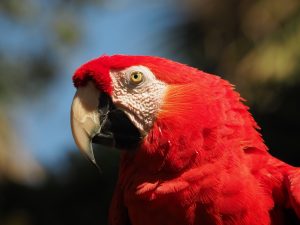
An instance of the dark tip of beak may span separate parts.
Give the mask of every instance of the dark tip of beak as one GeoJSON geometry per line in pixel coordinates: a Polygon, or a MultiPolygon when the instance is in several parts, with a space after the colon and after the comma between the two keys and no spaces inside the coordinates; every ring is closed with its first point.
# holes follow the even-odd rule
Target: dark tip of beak
{"type": "Polygon", "coordinates": [[[92,140],[92,143],[97,144],[101,144],[107,146],[111,146],[111,147],[115,146],[115,141],[112,133],[107,134],[103,133],[101,133],[97,134],[92,140]]]}
{"type": "Polygon", "coordinates": [[[95,136],[92,141],[93,143],[98,144],[114,147],[122,149],[127,150],[135,148],[141,139],[141,135],[139,131],[132,123],[128,117],[121,109],[117,109],[114,105],[110,97],[106,93],[101,93],[99,100],[99,107],[98,107],[100,115],[100,133],[95,136]]]}
{"type": "Polygon", "coordinates": [[[137,146],[141,139],[141,135],[139,131],[133,124],[126,114],[120,109],[115,109],[109,113],[109,117],[108,118],[111,124],[110,124],[113,135],[116,142],[116,147],[118,148],[125,149],[130,150],[128,149],[133,149],[137,146]]]}

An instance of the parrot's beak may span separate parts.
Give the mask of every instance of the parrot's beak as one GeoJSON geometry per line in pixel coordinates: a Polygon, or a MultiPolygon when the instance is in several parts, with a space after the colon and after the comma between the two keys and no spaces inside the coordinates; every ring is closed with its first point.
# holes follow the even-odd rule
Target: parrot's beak
{"type": "Polygon", "coordinates": [[[119,149],[126,150],[130,150],[135,148],[141,140],[141,135],[139,131],[130,120],[124,111],[116,107],[113,103],[111,97],[107,94],[100,91],[96,87],[92,81],[90,81],[84,86],[78,88],[72,103],[71,112],[71,126],[74,139],[78,147],[84,155],[85,155],[97,166],[93,151],[93,143],[109,146],[113,146],[119,149]]]}
{"type": "Polygon", "coordinates": [[[71,109],[71,123],[72,133],[75,141],[78,147],[84,155],[86,155],[95,165],[96,162],[93,151],[92,144],[92,138],[99,132],[100,128],[100,124],[98,108],[100,92],[95,86],[93,82],[88,82],[87,85],[78,88],[76,93],[74,97],[71,109]]]}

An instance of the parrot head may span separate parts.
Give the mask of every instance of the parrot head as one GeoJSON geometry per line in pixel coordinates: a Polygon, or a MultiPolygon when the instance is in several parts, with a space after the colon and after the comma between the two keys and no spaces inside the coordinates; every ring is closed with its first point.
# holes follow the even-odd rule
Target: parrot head
{"type": "Polygon", "coordinates": [[[77,90],[73,101],[71,111],[71,124],[73,136],[78,147],[92,162],[96,164],[91,143],[113,146],[122,150],[130,150],[145,160],[156,158],[160,166],[163,164],[173,168],[183,167],[192,159],[202,160],[213,155],[220,155],[232,148],[227,145],[226,139],[234,140],[230,145],[241,145],[241,149],[254,147],[263,150],[267,150],[257,130],[257,126],[246,106],[242,103],[239,95],[228,82],[214,75],[208,74],[186,65],[162,58],[149,56],[104,55],[88,62],[76,70],[72,80],[77,90]]]}

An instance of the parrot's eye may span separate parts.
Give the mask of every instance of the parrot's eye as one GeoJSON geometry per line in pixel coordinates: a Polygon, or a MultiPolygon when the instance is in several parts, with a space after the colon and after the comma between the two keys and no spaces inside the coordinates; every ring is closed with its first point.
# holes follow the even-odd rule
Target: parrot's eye
{"type": "Polygon", "coordinates": [[[133,71],[130,75],[130,82],[135,85],[140,84],[144,79],[144,74],[142,72],[138,71],[133,71]]]}

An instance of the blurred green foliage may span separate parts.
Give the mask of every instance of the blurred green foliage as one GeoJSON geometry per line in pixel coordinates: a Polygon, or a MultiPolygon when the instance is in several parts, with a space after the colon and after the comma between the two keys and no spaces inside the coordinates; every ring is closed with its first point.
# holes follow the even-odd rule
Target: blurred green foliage
{"type": "Polygon", "coordinates": [[[218,0],[203,0],[199,1],[191,0],[187,0],[180,3],[186,11],[185,13],[186,17],[185,21],[171,33],[172,42],[177,43],[178,50],[191,64],[205,71],[217,74],[231,81],[248,101],[253,104],[266,110],[274,104],[277,104],[277,98],[281,93],[273,93],[270,89],[267,93],[263,89],[271,83],[281,86],[293,86],[295,82],[300,82],[300,68],[299,64],[300,58],[300,2],[297,0],[265,0],[258,1],[238,0],[230,0],[226,1],[218,0]],[[261,99],[268,94],[268,101],[261,102],[261,99]]]}
{"type": "Polygon", "coordinates": [[[64,53],[70,51],[79,44],[82,36],[80,20],[81,11],[84,10],[84,6],[101,3],[102,1],[91,0],[87,1],[75,0],[40,1],[28,0],[23,1],[9,0],[4,0],[0,2],[1,22],[12,28],[17,35],[21,34],[18,46],[23,48],[15,51],[5,43],[10,43],[9,33],[5,30],[1,31],[1,35],[0,56],[0,103],[8,100],[11,96],[19,98],[25,97],[25,98],[37,96],[38,92],[44,90],[45,86],[50,85],[52,80],[59,75],[59,71],[65,61],[63,60],[65,56],[64,53]]]}

